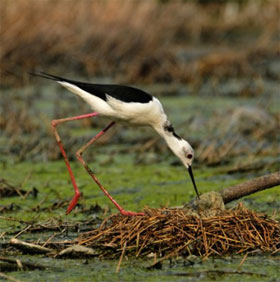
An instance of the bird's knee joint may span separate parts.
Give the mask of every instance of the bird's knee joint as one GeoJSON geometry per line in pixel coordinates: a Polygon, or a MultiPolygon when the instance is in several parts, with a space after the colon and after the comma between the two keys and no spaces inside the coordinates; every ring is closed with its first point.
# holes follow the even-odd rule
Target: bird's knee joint
{"type": "Polygon", "coordinates": [[[54,129],[57,125],[57,121],[56,120],[53,120],[52,119],[51,124],[54,129]]]}
{"type": "Polygon", "coordinates": [[[81,159],[82,153],[79,149],[76,153],[76,155],[77,159],[81,159]]]}

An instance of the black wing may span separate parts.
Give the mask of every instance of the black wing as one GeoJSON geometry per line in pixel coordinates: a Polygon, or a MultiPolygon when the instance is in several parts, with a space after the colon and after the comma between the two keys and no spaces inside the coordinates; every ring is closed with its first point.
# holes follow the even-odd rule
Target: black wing
{"type": "Polygon", "coordinates": [[[102,99],[105,101],[107,101],[106,93],[116,99],[120,100],[124,102],[131,102],[146,103],[150,102],[153,98],[151,95],[139,89],[133,87],[113,84],[112,85],[106,84],[94,84],[76,81],[49,74],[45,73],[38,74],[34,73],[30,73],[30,74],[41,77],[57,81],[66,82],[70,83],[89,93],[102,99]]]}

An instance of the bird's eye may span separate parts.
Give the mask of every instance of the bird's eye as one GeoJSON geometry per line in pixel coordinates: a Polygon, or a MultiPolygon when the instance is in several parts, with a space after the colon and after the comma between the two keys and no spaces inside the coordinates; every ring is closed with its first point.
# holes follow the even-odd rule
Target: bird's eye
{"type": "Polygon", "coordinates": [[[187,156],[185,156],[189,159],[192,159],[193,155],[191,154],[187,154],[187,156]]]}

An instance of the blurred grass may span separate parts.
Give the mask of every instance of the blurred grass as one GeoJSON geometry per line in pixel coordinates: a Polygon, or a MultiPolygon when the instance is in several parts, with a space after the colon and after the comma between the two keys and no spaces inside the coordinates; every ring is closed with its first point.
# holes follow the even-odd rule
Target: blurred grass
{"type": "MultiPolygon", "coordinates": [[[[223,168],[231,173],[242,171],[273,171],[279,167],[280,148],[279,143],[280,116],[277,110],[280,105],[277,93],[269,93],[265,92],[259,97],[238,98],[229,96],[223,97],[204,97],[179,95],[175,92],[173,96],[161,97],[162,103],[178,134],[189,141],[196,150],[195,165],[209,165],[223,168]]],[[[77,115],[83,113],[90,112],[89,106],[75,96],[55,84],[48,86],[2,90],[4,95],[0,101],[0,126],[2,134],[0,136],[0,164],[30,160],[38,162],[62,159],[60,152],[50,128],[51,120],[57,118],[77,115]]],[[[87,159],[103,163],[114,163],[114,157],[121,154],[124,161],[126,155],[133,155],[134,164],[149,164],[165,162],[167,160],[170,164],[179,165],[178,161],[167,148],[165,143],[150,128],[142,127],[136,129],[119,124],[110,131],[93,147],[88,150],[85,155],[87,159]],[[97,158],[102,155],[101,159],[97,158]]],[[[84,121],[68,123],[58,128],[70,160],[75,160],[75,152],[93,136],[105,127],[108,121],[102,117],[98,117],[84,121]]]]}
{"type": "MultiPolygon", "coordinates": [[[[280,54],[279,36],[280,32],[279,19],[280,1],[126,1],[122,0],[102,1],[45,0],[41,1],[29,0],[2,0],[0,23],[1,49],[0,56],[1,83],[0,116],[0,162],[5,164],[8,159],[18,162],[29,160],[38,161],[57,160],[61,157],[50,129],[50,119],[86,113],[90,110],[87,105],[65,91],[49,82],[47,87],[33,87],[35,82],[45,83],[41,80],[30,80],[29,71],[43,70],[83,80],[132,83],[160,98],[178,133],[189,140],[196,150],[196,163],[215,166],[233,164],[229,171],[273,170],[278,168],[280,115],[279,110],[280,54]]],[[[167,158],[174,162],[164,143],[147,129],[113,131],[101,143],[120,146],[113,152],[134,154],[136,163],[153,163],[167,158]]],[[[75,151],[93,135],[92,130],[96,131],[107,123],[100,118],[75,123],[60,129],[71,160],[75,158],[75,151]]],[[[94,158],[95,153],[88,151],[88,157],[94,158]]]]}
{"type": "Polygon", "coordinates": [[[259,1],[129,1],[122,0],[106,1],[84,1],[64,0],[58,1],[46,0],[42,1],[30,0],[1,0],[0,30],[1,44],[0,60],[1,84],[13,84],[26,82],[30,79],[25,72],[33,70],[47,70],[51,72],[73,72],[82,76],[95,76],[110,77],[120,82],[192,82],[199,85],[205,78],[212,77],[216,79],[245,76],[255,77],[261,74],[275,76],[275,73],[269,74],[264,61],[280,55],[278,42],[280,29],[279,22],[280,2],[271,0],[259,1]]]}

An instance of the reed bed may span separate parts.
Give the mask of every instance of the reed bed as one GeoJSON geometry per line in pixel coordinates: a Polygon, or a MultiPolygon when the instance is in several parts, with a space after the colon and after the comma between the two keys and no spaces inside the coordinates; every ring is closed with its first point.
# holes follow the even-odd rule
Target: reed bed
{"type": "Polygon", "coordinates": [[[210,76],[219,77],[247,75],[254,76],[259,63],[264,70],[263,60],[279,55],[279,47],[276,39],[279,32],[278,18],[280,7],[278,1],[225,1],[218,3],[207,1],[126,1],[122,0],[106,1],[52,1],[20,0],[16,1],[2,0],[1,4],[0,31],[1,43],[0,64],[2,83],[14,82],[23,74],[21,81],[29,81],[27,71],[47,69],[54,71],[77,72],[82,76],[108,76],[119,81],[131,82],[178,81],[187,82],[210,76]]]}
{"type": "Polygon", "coordinates": [[[205,259],[211,256],[219,256],[252,252],[258,250],[275,254],[280,252],[280,226],[279,222],[269,218],[265,215],[247,209],[240,205],[233,210],[217,211],[215,216],[201,217],[193,214],[189,214],[189,210],[165,208],[159,209],[153,209],[149,208],[145,210],[146,215],[139,217],[125,217],[118,215],[114,215],[104,220],[100,227],[92,231],[84,233],[77,239],[78,244],[93,248],[99,251],[101,257],[110,258],[114,258],[122,256],[147,257],[154,257],[156,263],[169,258],[180,256],[187,257],[191,255],[199,256],[205,259]]]}

